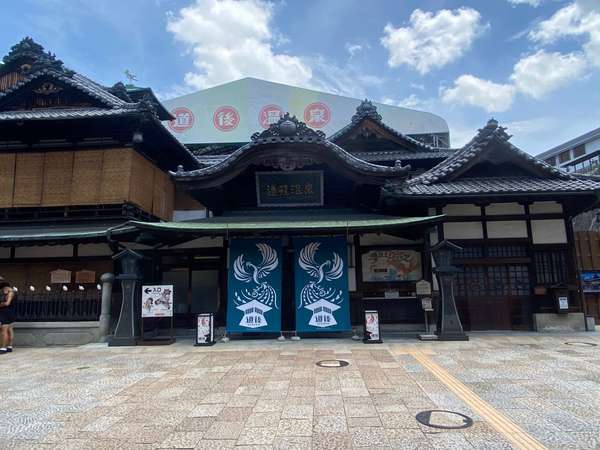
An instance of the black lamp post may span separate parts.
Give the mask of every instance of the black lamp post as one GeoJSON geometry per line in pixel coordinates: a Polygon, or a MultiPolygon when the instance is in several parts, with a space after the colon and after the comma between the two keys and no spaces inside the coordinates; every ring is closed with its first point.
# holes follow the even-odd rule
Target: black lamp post
{"type": "Polygon", "coordinates": [[[122,273],[115,278],[121,281],[122,291],[122,302],[120,314],[114,334],[109,341],[109,346],[132,346],[136,345],[136,334],[139,329],[137,325],[140,319],[136,313],[136,302],[139,285],[143,278],[141,265],[142,261],[145,257],[139,253],[129,249],[126,249],[113,256],[113,259],[120,261],[121,265],[122,273]]]}
{"type": "Polygon", "coordinates": [[[431,248],[436,266],[433,271],[436,274],[441,294],[436,333],[439,340],[448,341],[462,341],[470,339],[464,332],[457,310],[453,293],[454,275],[461,270],[452,265],[452,258],[455,251],[463,249],[449,241],[445,240],[440,242],[431,248]]]}

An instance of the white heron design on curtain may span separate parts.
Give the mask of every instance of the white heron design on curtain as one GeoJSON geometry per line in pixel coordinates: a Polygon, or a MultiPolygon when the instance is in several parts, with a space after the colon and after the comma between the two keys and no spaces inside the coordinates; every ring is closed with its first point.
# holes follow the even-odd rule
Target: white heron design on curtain
{"type": "Polygon", "coordinates": [[[276,269],[279,263],[277,253],[272,247],[265,243],[257,243],[256,245],[262,257],[262,261],[257,265],[245,260],[245,255],[241,254],[235,259],[233,268],[235,278],[240,281],[248,283],[252,282],[256,285],[252,288],[244,289],[239,292],[234,292],[235,300],[235,305],[241,305],[252,301],[256,301],[268,306],[278,309],[277,300],[277,294],[274,288],[264,280],[272,271],[276,269]]]}
{"type": "Polygon", "coordinates": [[[325,287],[320,284],[324,281],[332,281],[340,278],[343,274],[344,263],[341,257],[337,253],[333,252],[332,259],[329,259],[320,264],[316,261],[315,256],[321,244],[320,242],[310,242],[301,250],[298,261],[299,266],[311,277],[315,279],[309,282],[302,288],[298,308],[305,307],[317,302],[335,304],[341,303],[343,299],[343,295],[342,291],[329,287],[325,287]]]}

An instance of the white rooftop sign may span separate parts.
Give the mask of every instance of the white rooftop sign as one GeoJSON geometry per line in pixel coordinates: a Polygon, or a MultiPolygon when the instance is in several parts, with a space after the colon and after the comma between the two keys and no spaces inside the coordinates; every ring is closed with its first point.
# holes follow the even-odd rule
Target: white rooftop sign
{"type": "MultiPolygon", "coordinates": [[[[276,122],[283,113],[288,112],[314,129],[320,129],[329,136],[349,123],[361,100],[250,78],[246,78],[165,101],[164,105],[177,119],[168,123],[168,129],[184,144],[203,143],[248,142],[252,134],[268,127],[270,123],[276,122]]],[[[386,124],[405,134],[448,133],[448,126],[444,119],[431,113],[377,103],[374,103],[386,124]]]]}

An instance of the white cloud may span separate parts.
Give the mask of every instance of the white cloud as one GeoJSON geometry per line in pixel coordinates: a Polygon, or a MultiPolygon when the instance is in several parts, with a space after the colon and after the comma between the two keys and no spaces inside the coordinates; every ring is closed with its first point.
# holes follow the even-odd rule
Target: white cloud
{"type": "Polygon", "coordinates": [[[277,52],[272,46],[282,41],[280,37],[270,29],[274,11],[272,4],[263,0],[197,0],[189,6],[180,9],[178,13],[168,15],[167,30],[172,33],[176,39],[184,43],[193,56],[193,61],[197,71],[185,73],[185,83],[195,88],[201,89],[248,76],[296,85],[307,85],[312,77],[312,68],[299,57],[277,52]]]}
{"type": "Polygon", "coordinates": [[[582,48],[590,64],[600,67],[600,5],[597,0],[578,0],[560,9],[548,19],[539,23],[528,35],[531,40],[543,44],[550,44],[564,37],[585,36],[587,39],[582,48]]]}
{"type": "Polygon", "coordinates": [[[381,99],[381,103],[389,105],[402,107],[411,109],[426,110],[431,110],[434,104],[434,99],[423,99],[419,97],[415,94],[410,94],[409,96],[404,98],[400,100],[396,100],[390,97],[385,97],[381,99]]]}
{"type": "Polygon", "coordinates": [[[585,57],[579,53],[562,54],[557,52],[549,53],[544,50],[539,51],[523,58],[514,66],[513,73],[511,79],[518,90],[534,98],[538,99],[550,92],[559,88],[584,75],[587,65],[585,57]]]}
{"type": "Polygon", "coordinates": [[[492,82],[488,80],[481,79],[469,74],[465,74],[458,77],[454,82],[454,87],[442,89],[441,94],[442,101],[446,103],[476,106],[482,108],[488,112],[500,112],[509,109],[513,102],[516,91],[515,87],[509,84],[500,84],[492,82]]]}
{"type": "Polygon", "coordinates": [[[355,54],[363,50],[364,49],[363,45],[359,44],[354,44],[346,43],[345,47],[351,58],[355,56],[355,54]]]}
{"type": "Polygon", "coordinates": [[[533,7],[537,7],[541,4],[541,0],[508,0],[510,4],[516,5],[525,4],[529,5],[533,7]]]}
{"type": "Polygon", "coordinates": [[[381,44],[389,51],[388,66],[397,67],[403,64],[414,68],[423,75],[433,69],[442,67],[461,57],[470,47],[475,39],[486,26],[481,24],[481,16],[479,12],[471,8],[460,8],[455,10],[443,9],[434,14],[417,9],[413,11],[409,19],[410,25],[406,27],[395,28],[392,24],[387,24],[384,29],[384,35],[381,39],[381,44]]]}
{"type": "Polygon", "coordinates": [[[511,134],[518,134],[519,136],[526,135],[531,135],[548,132],[554,127],[558,125],[558,120],[551,117],[536,117],[534,118],[521,120],[508,122],[503,123],[511,134]]]}

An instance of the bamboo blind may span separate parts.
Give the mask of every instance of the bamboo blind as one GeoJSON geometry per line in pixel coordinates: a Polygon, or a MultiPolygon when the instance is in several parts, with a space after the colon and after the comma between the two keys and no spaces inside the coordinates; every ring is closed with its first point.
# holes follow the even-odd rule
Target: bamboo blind
{"type": "Polygon", "coordinates": [[[153,197],[153,201],[152,212],[156,217],[164,218],[166,214],[166,190],[165,185],[168,180],[166,174],[161,171],[157,169],[155,172],[155,179],[153,197]]]}
{"type": "Polygon", "coordinates": [[[0,207],[10,207],[13,205],[14,185],[15,163],[16,159],[15,154],[0,154],[0,207]]]}
{"type": "Polygon", "coordinates": [[[44,157],[44,153],[18,153],[16,157],[15,182],[13,204],[15,206],[38,206],[41,204],[43,181],[44,157]]]}
{"type": "Polygon", "coordinates": [[[133,150],[129,149],[115,149],[104,152],[102,166],[102,173],[99,203],[118,203],[129,200],[130,181],[132,169],[133,150]]]}
{"type": "Polygon", "coordinates": [[[0,154],[0,207],[25,206],[55,206],[107,204],[130,202],[144,210],[164,219],[170,219],[174,208],[175,198],[175,188],[168,175],[132,149],[120,149],[65,151],[37,153],[0,154]]]}
{"type": "Polygon", "coordinates": [[[155,174],[154,167],[151,163],[138,153],[134,153],[132,156],[132,165],[130,191],[130,200],[135,204],[139,206],[146,211],[152,211],[153,197],[154,176],[155,174]]]}
{"type": "Polygon", "coordinates": [[[579,268],[583,270],[600,270],[600,232],[592,231],[579,231],[575,233],[575,238],[578,262],[579,268]]]}
{"type": "Polygon", "coordinates": [[[70,198],[72,182],[73,168],[73,151],[66,152],[50,152],[45,155],[44,174],[42,197],[42,206],[57,206],[70,204],[70,198]]]}
{"type": "Polygon", "coordinates": [[[71,194],[70,198],[71,204],[78,205],[98,204],[102,171],[102,164],[104,151],[100,150],[89,150],[87,151],[79,151],[74,153],[73,164],[73,172],[71,194]]]}

